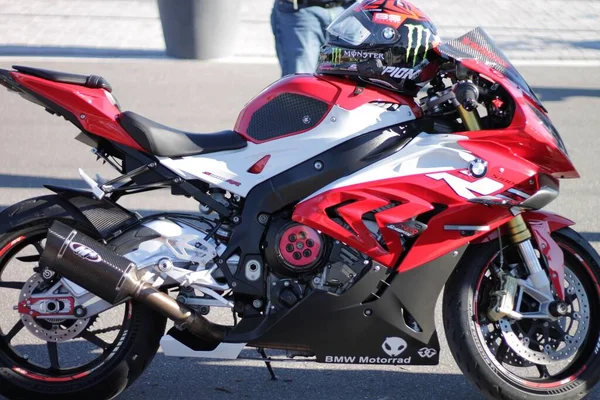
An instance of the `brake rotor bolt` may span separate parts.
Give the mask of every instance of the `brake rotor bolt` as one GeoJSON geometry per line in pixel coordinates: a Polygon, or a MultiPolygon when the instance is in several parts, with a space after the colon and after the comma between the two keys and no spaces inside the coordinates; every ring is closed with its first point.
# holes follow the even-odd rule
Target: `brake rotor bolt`
{"type": "Polygon", "coordinates": [[[578,313],[574,313],[573,316],[574,319],[580,319],[581,317],[582,316],[578,313]]]}
{"type": "Polygon", "coordinates": [[[573,287],[569,287],[567,290],[567,293],[571,295],[573,295],[575,293],[575,289],[573,287]]]}

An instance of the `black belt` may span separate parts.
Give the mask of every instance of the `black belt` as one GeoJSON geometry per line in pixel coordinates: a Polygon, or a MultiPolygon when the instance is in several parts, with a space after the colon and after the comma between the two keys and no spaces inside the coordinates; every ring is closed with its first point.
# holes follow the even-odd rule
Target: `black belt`
{"type": "Polygon", "coordinates": [[[314,0],[297,0],[297,3],[293,0],[286,0],[291,3],[296,3],[300,7],[309,7],[316,6],[326,8],[332,8],[342,6],[353,2],[355,1],[341,0],[324,1],[314,0]]]}

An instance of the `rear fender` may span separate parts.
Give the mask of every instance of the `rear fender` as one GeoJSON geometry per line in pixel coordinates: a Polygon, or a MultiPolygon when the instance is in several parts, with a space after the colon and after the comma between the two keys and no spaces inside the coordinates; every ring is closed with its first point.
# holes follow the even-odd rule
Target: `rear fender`
{"type": "MultiPolygon", "coordinates": [[[[529,226],[538,249],[540,249],[546,260],[550,274],[550,278],[559,298],[564,301],[564,256],[562,251],[551,235],[554,232],[561,229],[575,224],[573,221],[553,213],[542,211],[530,211],[522,214],[523,218],[529,226]]],[[[472,243],[483,243],[498,239],[498,230],[494,230],[488,234],[477,239],[472,243]]],[[[506,234],[503,230],[502,235],[506,234]]]]}
{"type": "Polygon", "coordinates": [[[0,213],[0,234],[2,234],[28,226],[54,220],[73,221],[77,222],[91,234],[99,238],[107,238],[113,232],[124,228],[138,220],[135,215],[107,199],[98,200],[93,197],[92,193],[68,188],[47,187],[57,194],[42,196],[25,200],[10,206],[0,213]]]}

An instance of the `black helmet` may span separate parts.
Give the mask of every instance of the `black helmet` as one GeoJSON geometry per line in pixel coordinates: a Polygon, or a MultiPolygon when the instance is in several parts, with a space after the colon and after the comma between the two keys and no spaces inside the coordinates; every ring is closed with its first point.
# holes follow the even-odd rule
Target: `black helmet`
{"type": "Polygon", "coordinates": [[[414,96],[437,73],[439,56],[432,50],[440,43],[436,27],[426,15],[407,1],[393,0],[365,0],[352,6],[335,19],[327,30],[329,38],[321,50],[317,73],[345,75],[373,84],[414,96]]]}

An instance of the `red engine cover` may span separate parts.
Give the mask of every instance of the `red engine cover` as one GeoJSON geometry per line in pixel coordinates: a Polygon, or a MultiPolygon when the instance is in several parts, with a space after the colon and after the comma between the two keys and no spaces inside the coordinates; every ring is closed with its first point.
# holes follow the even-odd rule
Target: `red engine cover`
{"type": "Polygon", "coordinates": [[[383,102],[409,106],[417,117],[421,115],[421,111],[412,98],[374,87],[362,87],[358,88],[355,82],[334,77],[308,74],[299,74],[286,77],[276,82],[264,90],[256,97],[247,104],[238,117],[235,127],[235,131],[241,134],[249,141],[256,143],[260,143],[302,133],[312,129],[323,121],[331,109],[335,105],[347,110],[351,110],[370,102],[383,102]]]}

